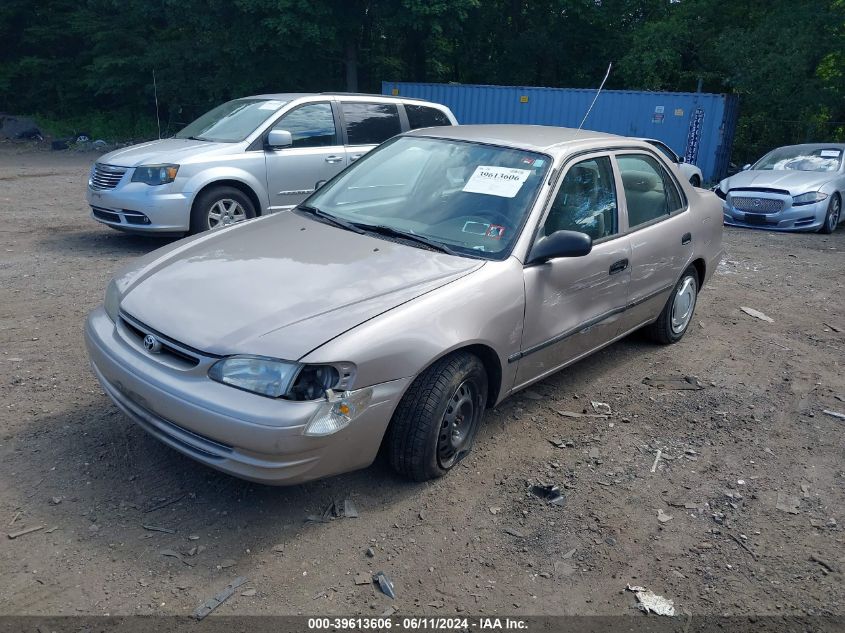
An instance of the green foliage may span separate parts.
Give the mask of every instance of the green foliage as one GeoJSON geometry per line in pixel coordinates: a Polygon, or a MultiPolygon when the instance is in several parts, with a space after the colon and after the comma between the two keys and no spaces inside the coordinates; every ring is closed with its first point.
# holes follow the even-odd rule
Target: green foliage
{"type": "Polygon", "coordinates": [[[736,160],[749,161],[773,145],[825,138],[842,138],[845,116],[845,0],[559,0],[41,0],[3,0],[0,9],[0,111],[38,114],[68,131],[83,130],[105,138],[155,136],[155,99],[157,91],[163,131],[170,134],[205,110],[229,98],[261,92],[351,90],[379,92],[381,80],[396,80],[580,87],[596,87],[610,61],[615,62],[608,88],[687,91],[729,92],[739,94],[741,117],[736,140],[736,160]]]}

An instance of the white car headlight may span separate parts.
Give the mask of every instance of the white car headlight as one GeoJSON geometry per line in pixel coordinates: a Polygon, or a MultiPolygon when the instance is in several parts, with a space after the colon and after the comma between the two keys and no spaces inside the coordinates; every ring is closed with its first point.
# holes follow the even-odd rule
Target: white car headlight
{"type": "Polygon", "coordinates": [[[809,192],[807,193],[798,195],[793,197],[793,206],[798,206],[811,204],[825,200],[829,196],[821,192],[809,192]]]}
{"type": "Polygon", "coordinates": [[[215,363],[208,371],[208,375],[212,380],[261,395],[273,398],[279,398],[287,393],[301,366],[296,363],[260,357],[240,356],[231,356],[223,359],[215,363]]]}
{"type": "Polygon", "coordinates": [[[119,290],[113,278],[109,283],[106,290],[104,301],[104,307],[105,311],[112,321],[116,321],[118,317],[121,298],[119,290]]]}

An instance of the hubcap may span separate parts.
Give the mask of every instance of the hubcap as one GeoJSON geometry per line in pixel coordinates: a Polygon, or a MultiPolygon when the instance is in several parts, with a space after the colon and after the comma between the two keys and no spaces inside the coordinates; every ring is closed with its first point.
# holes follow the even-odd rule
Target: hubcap
{"type": "Polygon", "coordinates": [[[829,227],[831,231],[835,229],[838,225],[840,212],[841,208],[841,204],[838,198],[834,198],[831,203],[831,208],[829,218],[829,227]]]}
{"type": "Polygon", "coordinates": [[[213,204],[209,210],[207,220],[209,229],[228,225],[240,222],[246,219],[246,214],[244,209],[237,201],[230,199],[220,199],[213,204]]]}
{"type": "Polygon", "coordinates": [[[469,451],[476,425],[478,392],[474,384],[470,381],[464,381],[457,389],[449,400],[440,425],[437,448],[439,462],[442,468],[450,468],[469,451]]]}
{"type": "Polygon", "coordinates": [[[696,287],[695,280],[690,276],[686,276],[674,296],[671,314],[671,323],[672,331],[676,334],[682,333],[687,327],[692,316],[696,300],[696,287]]]}

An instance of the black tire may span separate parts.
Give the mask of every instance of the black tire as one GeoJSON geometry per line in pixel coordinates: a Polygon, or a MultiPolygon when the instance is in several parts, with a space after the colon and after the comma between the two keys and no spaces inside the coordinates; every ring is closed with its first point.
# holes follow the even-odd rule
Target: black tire
{"type": "Polygon", "coordinates": [[[690,184],[694,187],[701,187],[701,180],[697,174],[694,174],[690,179],[690,184]]]}
{"type": "Polygon", "coordinates": [[[195,234],[230,223],[224,220],[215,222],[212,213],[221,211],[218,204],[228,207],[234,211],[238,204],[242,213],[234,213],[237,217],[233,222],[237,222],[255,217],[256,213],[254,204],[247,194],[236,188],[228,186],[215,186],[202,191],[195,200],[192,208],[190,222],[190,233],[195,234]]]}
{"type": "Polygon", "coordinates": [[[436,362],[417,377],[403,397],[394,413],[386,440],[388,457],[392,467],[400,474],[417,481],[424,481],[443,476],[469,453],[481,422],[486,404],[488,389],[487,374],[482,362],[475,356],[466,352],[456,352],[436,362]],[[451,428],[453,433],[443,433],[451,428]]]}
{"type": "Polygon", "coordinates": [[[823,234],[830,234],[836,229],[841,219],[841,199],[838,193],[834,193],[831,197],[825,217],[823,225],[819,228],[819,232],[823,234]]]}
{"type": "MultiPolygon", "coordinates": [[[[682,339],[691,322],[697,300],[699,285],[698,274],[694,267],[690,266],[685,271],[675,286],[657,320],[649,326],[648,332],[652,339],[661,344],[674,344],[682,339]],[[688,289],[684,287],[689,282],[693,291],[688,317],[685,309],[682,314],[686,317],[682,328],[678,329],[673,323],[673,313],[676,301],[684,300],[687,296],[688,289]]],[[[679,308],[686,307],[679,304],[679,308]]]]}

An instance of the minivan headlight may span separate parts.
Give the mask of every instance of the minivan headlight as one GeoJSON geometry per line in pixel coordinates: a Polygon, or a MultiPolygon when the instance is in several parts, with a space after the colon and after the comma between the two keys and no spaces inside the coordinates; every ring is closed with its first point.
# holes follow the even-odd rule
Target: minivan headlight
{"type": "Polygon", "coordinates": [[[793,197],[793,206],[798,206],[811,204],[825,200],[829,195],[819,192],[809,192],[807,193],[798,195],[793,197]]]}
{"type": "Polygon", "coordinates": [[[174,181],[179,169],[179,165],[173,164],[161,164],[159,165],[147,165],[136,167],[132,176],[131,181],[144,183],[148,185],[160,185],[169,183],[174,181]]]}
{"type": "Polygon", "coordinates": [[[107,286],[104,301],[104,310],[112,321],[116,322],[119,312],[119,306],[121,298],[120,292],[114,279],[112,279],[107,286]]]}

